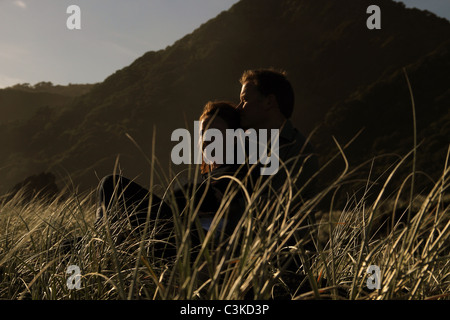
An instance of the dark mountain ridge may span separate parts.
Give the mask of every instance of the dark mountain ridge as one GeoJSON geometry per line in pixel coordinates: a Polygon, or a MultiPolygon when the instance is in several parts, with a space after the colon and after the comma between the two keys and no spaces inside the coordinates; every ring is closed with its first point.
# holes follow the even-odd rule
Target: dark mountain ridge
{"type": "MultiPolygon", "coordinates": [[[[332,134],[336,139],[342,143],[349,141],[361,130],[363,131],[346,151],[349,160],[355,165],[360,164],[374,157],[385,155],[378,160],[372,171],[373,176],[377,176],[390,165],[396,163],[410,151],[414,150],[414,126],[416,130],[417,147],[416,158],[416,170],[426,175],[422,177],[423,183],[417,183],[422,187],[431,180],[434,184],[444,173],[447,154],[450,143],[450,40],[441,45],[432,52],[388,77],[354,93],[351,97],[333,106],[327,114],[321,141],[322,147],[326,146],[325,139],[332,134]],[[411,93],[408,85],[408,80],[411,86],[411,93]]],[[[412,171],[412,153],[405,166],[401,167],[398,174],[404,178],[412,171]]],[[[369,166],[367,166],[365,174],[368,174],[369,166]]]]}
{"type": "Polygon", "coordinates": [[[50,82],[41,82],[34,85],[26,84],[20,84],[0,90],[0,113],[2,116],[0,119],[0,124],[15,122],[22,122],[28,119],[42,107],[58,108],[70,104],[73,98],[87,93],[93,85],[87,84],[82,85],[78,84],[71,84],[66,86],[58,85],[54,85],[50,82]]]}
{"type": "MultiPolygon", "coordinates": [[[[170,166],[170,150],[176,144],[169,140],[173,130],[187,125],[190,129],[208,100],[224,99],[237,102],[240,88],[238,80],[243,70],[270,66],[286,70],[296,92],[296,106],[292,121],[306,135],[319,125],[326,126],[333,135],[339,123],[322,123],[327,113],[332,110],[332,117],[339,117],[340,107],[355,92],[364,92],[365,88],[384,81],[404,67],[413,64],[431,54],[450,37],[450,22],[432,14],[415,9],[406,9],[404,5],[390,0],[364,1],[358,0],[346,1],[266,0],[242,0],[164,50],[146,53],[129,66],[117,71],[101,83],[94,86],[89,93],[77,98],[58,112],[45,114],[45,128],[39,128],[25,141],[3,148],[5,152],[0,158],[0,167],[9,167],[1,186],[2,190],[28,175],[47,170],[56,171],[62,179],[69,173],[74,182],[84,187],[95,187],[98,177],[110,173],[118,154],[124,174],[133,177],[140,175],[140,182],[148,182],[149,165],[145,158],[125,134],[131,135],[148,156],[151,152],[153,129],[156,125],[156,153],[165,171],[170,166]],[[374,4],[380,6],[382,13],[382,30],[368,30],[366,26],[366,8],[374,4]]],[[[326,151],[330,139],[323,136],[313,136],[313,140],[326,151]]],[[[25,124],[9,130],[12,140],[32,124],[25,124]]],[[[352,123],[358,124],[358,119],[354,118],[352,123]]]]}

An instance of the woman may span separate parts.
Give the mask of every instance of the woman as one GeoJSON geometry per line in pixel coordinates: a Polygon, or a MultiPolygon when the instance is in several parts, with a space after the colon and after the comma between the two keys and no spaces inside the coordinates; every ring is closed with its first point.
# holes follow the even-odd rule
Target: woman
{"type": "MultiPolygon", "coordinates": [[[[231,129],[235,130],[240,128],[239,113],[231,103],[225,102],[208,102],[205,106],[199,120],[201,121],[201,130],[203,134],[209,129],[216,129],[220,131],[223,137],[226,137],[226,130],[231,129]]],[[[207,164],[205,160],[208,157],[205,153],[205,149],[209,144],[211,142],[205,142],[202,136],[202,149],[203,155],[202,160],[201,173],[205,174],[214,170],[222,166],[221,164],[213,163],[207,164]]],[[[223,140],[223,158],[225,158],[226,150],[225,145],[227,144],[223,140]]]]}
{"type": "MultiPolygon", "coordinates": [[[[96,227],[100,226],[107,220],[110,224],[110,229],[118,235],[124,234],[125,222],[133,230],[142,231],[147,220],[150,191],[124,177],[117,175],[111,175],[102,179],[98,189],[97,200],[96,227]]],[[[196,188],[196,198],[200,199],[203,192],[207,192],[200,208],[200,220],[204,229],[208,230],[213,217],[220,204],[220,199],[229,183],[229,179],[214,180],[219,176],[234,174],[239,171],[239,165],[231,165],[212,163],[207,164],[204,158],[200,169],[204,180],[200,185],[189,185],[184,189],[188,189],[193,186],[196,188]],[[209,189],[207,182],[210,178],[209,189]]],[[[239,129],[239,114],[232,104],[227,102],[207,102],[200,117],[203,126],[201,131],[205,132],[209,128],[219,129],[225,138],[225,129],[239,129]]],[[[156,241],[164,246],[157,248],[166,256],[176,254],[176,248],[173,236],[173,213],[170,206],[156,196],[152,194],[152,207],[150,211],[150,216],[153,221],[157,217],[158,226],[156,238],[163,241],[156,241]],[[171,243],[170,249],[167,246],[167,242],[171,243]],[[174,241],[167,241],[170,237],[174,241]]],[[[186,205],[186,190],[174,191],[180,213],[186,205]]],[[[153,229],[154,225],[148,224],[148,235],[153,229]]],[[[229,223],[227,229],[231,228],[235,223],[229,223]]],[[[205,150],[207,143],[201,149],[205,150]]],[[[232,218],[230,222],[236,220],[232,218]]]]}
{"type": "MultiPolygon", "coordinates": [[[[200,220],[204,229],[209,230],[212,221],[219,207],[227,188],[233,181],[225,176],[233,176],[241,180],[245,174],[244,168],[235,161],[231,164],[219,164],[208,160],[209,164],[204,160],[209,157],[205,153],[205,149],[211,142],[205,142],[202,137],[202,149],[203,155],[202,160],[201,171],[204,181],[200,188],[197,189],[197,193],[201,195],[209,180],[209,185],[208,192],[200,208],[200,220]],[[222,177],[219,181],[217,177],[222,177]]],[[[202,134],[209,129],[218,129],[222,134],[223,139],[222,148],[223,161],[226,157],[226,130],[229,129],[235,130],[240,128],[239,113],[233,104],[221,101],[219,102],[210,102],[205,105],[202,115],[200,117],[202,134]]],[[[238,193],[230,206],[234,212],[225,219],[222,219],[219,228],[227,233],[231,233],[240,216],[237,207],[240,207],[238,203],[242,198],[242,194],[238,193]],[[224,224],[226,219],[228,223],[226,229],[224,224]]],[[[237,188],[237,183],[233,185],[237,188]]],[[[233,153],[236,154],[236,149],[233,153]]]]}

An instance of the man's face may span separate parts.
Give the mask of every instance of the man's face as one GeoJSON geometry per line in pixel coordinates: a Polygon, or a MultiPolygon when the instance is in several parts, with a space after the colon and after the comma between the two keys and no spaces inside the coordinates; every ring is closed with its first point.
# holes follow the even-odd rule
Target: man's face
{"type": "Polygon", "coordinates": [[[257,88],[253,83],[249,82],[245,82],[242,86],[240,96],[240,102],[237,108],[240,112],[240,116],[241,126],[245,129],[252,128],[259,129],[261,123],[262,123],[265,116],[265,97],[259,92],[257,88]]]}

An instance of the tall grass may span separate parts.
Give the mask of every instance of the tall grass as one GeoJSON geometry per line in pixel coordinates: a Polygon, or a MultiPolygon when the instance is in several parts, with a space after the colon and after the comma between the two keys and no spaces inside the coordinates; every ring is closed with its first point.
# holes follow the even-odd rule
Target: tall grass
{"type": "MultiPolygon", "coordinates": [[[[95,193],[77,194],[49,201],[37,200],[24,204],[19,193],[13,200],[0,204],[0,298],[5,299],[450,299],[450,250],[449,167],[447,162],[443,164],[441,176],[426,194],[414,194],[410,199],[405,190],[412,176],[407,177],[395,193],[387,193],[387,187],[396,179],[397,169],[407,164],[408,154],[383,177],[369,178],[361,185],[364,191],[361,196],[350,196],[344,208],[333,207],[340,188],[346,184],[359,168],[351,169],[347,164],[340,176],[305,202],[298,202],[299,196],[292,187],[298,175],[290,172],[282,191],[274,194],[270,201],[261,195],[262,186],[257,187],[253,193],[244,193],[246,207],[238,226],[231,236],[222,236],[218,230],[219,221],[229,213],[233,197],[246,186],[239,180],[228,176],[234,187],[230,187],[224,195],[210,231],[200,232],[201,245],[194,248],[189,236],[198,229],[199,202],[204,195],[186,192],[187,206],[179,209],[173,200],[173,190],[179,181],[176,176],[167,178],[154,168],[150,181],[152,190],[156,180],[165,180],[167,187],[162,195],[174,210],[174,234],[177,245],[177,255],[171,258],[156,256],[154,250],[157,218],[149,214],[147,227],[142,234],[129,230],[119,241],[112,225],[106,224],[101,228],[94,228],[95,193]],[[67,282],[71,274],[65,273],[70,265],[77,265],[81,271],[81,289],[71,289],[67,282]],[[370,275],[366,272],[370,265],[378,265],[380,272],[380,289],[369,289],[370,275]],[[375,184],[380,185],[374,201],[368,199],[375,184]],[[322,205],[328,196],[332,198],[326,211],[322,205]],[[314,223],[310,222],[313,215],[316,219],[314,223]]],[[[345,157],[345,147],[339,147],[336,157],[345,157]]],[[[153,156],[150,165],[157,167],[153,156]]],[[[198,179],[197,172],[188,178],[198,179]]]]}

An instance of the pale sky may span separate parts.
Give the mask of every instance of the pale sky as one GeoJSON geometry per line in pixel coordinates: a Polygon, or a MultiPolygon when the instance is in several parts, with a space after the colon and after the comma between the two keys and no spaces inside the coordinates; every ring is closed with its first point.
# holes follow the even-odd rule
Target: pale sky
{"type": "MultiPolygon", "coordinates": [[[[197,28],[203,23],[216,16],[221,12],[230,8],[237,0],[49,0],[0,0],[0,89],[19,83],[35,84],[41,81],[50,81],[55,84],[82,83],[93,83],[100,82],[119,69],[127,66],[148,51],[163,49],[197,28]],[[81,30],[67,30],[66,22],[70,15],[65,12],[72,3],[78,5],[81,10],[81,30]]],[[[413,6],[431,11],[450,20],[450,0],[403,0],[407,6],[413,6]]]]}

